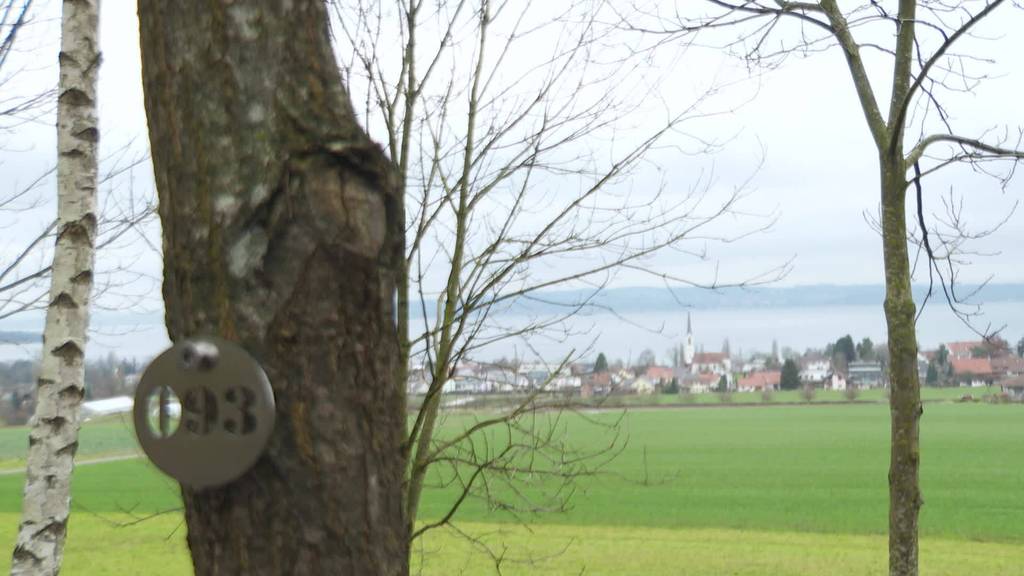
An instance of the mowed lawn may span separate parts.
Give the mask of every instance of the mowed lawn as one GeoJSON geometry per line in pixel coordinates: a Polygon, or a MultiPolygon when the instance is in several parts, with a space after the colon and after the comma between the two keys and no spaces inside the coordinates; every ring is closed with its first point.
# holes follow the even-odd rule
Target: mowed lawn
{"type": "MultiPolygon", "coordinates": [[[[519,574],[729,574],[885,574],[888,437],[888,407],[868,404],[635,410],[625,417],[619,432],[629,439],[625,449],[600,475],[583,480],[567,513],[534,517],[530,530],[472,500],[460,511],[463,529],[505,551],[504,573],[519,574]]],[[[1024,407],[1017,405],[928,403],[923,421],[922,476],[925,504],[922,514],[922,561],[924,575],[1022,574],[1024,551],[1024,407]]],[[[131,526],[118,527],[140,516],[179,507],[176,486],[140,459],[79,467],[76,477],[66,574],[188,574],[180,514],[174,512],[131,526]]],[[[450,530],[437,530],[426,538],[413,556],[431,574],[488,573],[490,558],[450,530]]],[[[10,549],[20,508],[21,475],[0,476],[0,536],[10,549]]],[[[573,444],[597,446],[609,441],[610,432],[581,418],[569,418],[564,431],[573,444]]],[[[454,494],[443,490],[426,494],[422,519],[438,518],[454,494]]],[[[474,418],[463,414],[450,417],[446,429],[454,431],[474,418]]],[[[622,414],[613,412],[588,415],[608,423],[622,414]]],[[[83,431],[83,452],[89,438],[83,431]]],[[[120,423],[126,439],[131,433],[120,423]]]]}

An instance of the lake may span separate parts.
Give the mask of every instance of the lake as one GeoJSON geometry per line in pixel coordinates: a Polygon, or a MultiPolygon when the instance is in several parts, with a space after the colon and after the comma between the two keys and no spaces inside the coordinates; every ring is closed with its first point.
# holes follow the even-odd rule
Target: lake
{"type": "MultiPolygon", "coordinates": [[[[820,348],[848,333],[858,340],[867,336],[877,343],[887,340],[884,316],[880,306],[851,305],[843,306],[749,308],[737,309],[718,308],[691,310],[696,345],[710,351],[720,351],[727,337],[733,353],[771,350],[773,339],[780,346],[802,351],[809,347],[820,348]]],[[[548,360],[556,360],[573,349],[580,351],[593,347],[589,357],[603,350],[610,360],[635,358],[646,348],[653,350],[662,362],[667,361],[667,350],[685,338],[687,311],[680,309],[675,311],[630,313],[627,318],[605,313],[586,314],[575,319],[571,336],[550,334],[533,338],[531,346],[548,360]]],[[[87,349],[87,356],[93,360],[110,354],[147,360],[170,345],[164,327],[155,319],[145,323],[101,325],[93,329],[87,349]]],[[[922,349],[933,348],[942,342],[977,339],[975,334],[938,301],[928,305],[918,324],[918,334],[922,349]]],[[[1016,343],[1024,333],[1024,302],[997,302],[986,305],[976,323],[979,329],[1006,327],[1002,334],[1010,343],[1016,343]]],[[[508,340],[484,347],[472,356],[486,360],[502,357],[528,356],[523,340],[508,340]]],[[[0,346],[0,362],[39,354],[40,345],[4,345],[0,346]]],[[[531,318],[508,315],[496,319],[506,326],[520,325],[531,318]]]]}

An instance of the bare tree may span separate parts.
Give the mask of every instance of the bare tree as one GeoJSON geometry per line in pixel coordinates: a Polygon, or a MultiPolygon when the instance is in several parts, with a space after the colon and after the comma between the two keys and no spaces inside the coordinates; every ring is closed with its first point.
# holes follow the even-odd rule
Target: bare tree
{"type": "Polygon", "coordinates": [[[30,435],[23,503],[23,514],[12,561],[11,574],[57,574],[60,568],[70,509],[70,485],[78,438],[80,405],[84,395],[84,359],[93,276],[94,247],[96,234],[97,147],[96,88],[99,62],[98,41],[98,3],[92,0],[69,1],[63,4],[61,35],[60,79],[58,102],[58,220],[56,226],[56,242],[43,343],[44,353],[38,382],[36,411],[30,435]]]}
{"type": "MultiPolygon", "coordinates": [[[[27,238],[10,232],[5,239],[14,249],[6,254],[0,254],[0,321],[26,313],[47,308],[50,278],[53,268],[53,247],[57,234],[58,221],[54,221],[36,231],[27,238]]],[[[146,161],[144,156],[125,156],[126,147],[110,158],[114,161],[98,179],[98,197],[95,251],[99,254],[141,241],[150,249],[157,250],[145,232],[145,225],[154,219],[155,211],[152,201],[146,194],[122,193],[121,188],[126,184],[121,180],[146,161]]],[[[54,171],[48,171],[28,184],[7,194],[0,193],[0,212],[14,221],[38,209],[43,195],[49,188],[54,171]]],[[[105,296],[118,301],[120,310],[132,306],[125,297],[124,289],[134,283],[137,275],[126,267],[116,265],[111,268],[94,270],[93,300],[98,302],[105,296]]],[[[132,186],[130,179],[126,186],[132,186]]]]}
{"type": "MultiPolygon", "coordinates": [[[[51,198],[55,199],[57,168],[52,166],[22,184],[11,178],[0,189],[0,235],[3,248],[0,252],[0,321],[25,313],[45,309],[48,304],[54,245],[58,223],[56,219],[33,230],[25,222],[50,208],[51,198]]],[[[0,88],[4,89],[0,102],[0,135],[16,137],[30,124],[52,123],[56,89],[43,86],[33,88],[29,67],[24,61],[43,47],[35,43],[39,38],[24,37],[40,19],[36,14],[39,4],[31,0],[0,0],[0,88]]],[[[123,146],[97,161],[102,170],[98,182],[96,251],[115,248],[127,238],[149,240],[143,236],[141,226],[154,216],[147,194],[136,194],[129,179],[133,170],[145,161],[145,157],[133,154],[128,146],[123,146]]],[[[130,273],[121,267],[111,271],[95,270],[94,293],[116,295],[126,283],[131,283],[130,273]]],[[[10,155],[5,161],[17,156],[16,146],[11,146],[10,155]]]]}
{"type": "MultiPolygon", "coordinates": [[[[424,366],[428,388],[403,446],[408,463],[405,503],[411,539],[434,527],[449,525],[461,504],[476,497],[495,509],[519,513],[564,509],[573,479],[587,475],[615,449],[610,446],[585,454],[553,439],[564,418],[539,416],[571,408],[572,401],[553,402],[551,390],[559,372],[586,350],[553,359],[537,351],[538,338],[563,339],[574,331],[572,321],[583,308],[599,308],[594,298],[619,273],[645,276],[668,285],[718,285],[726,282],[716,277],[704,281],[659,269],[651,263],[661,253],[701,261],[708,258],[707,243],[735,239],[768,226],[764,222],[732,237],[719,235],[713,222],[734,213],[743,188],[718,197],[711,192],[713,179],[696,177],[683,191],[658,181],[636,186],[631,180],[646,159],[672,145],[673,159],[712,151],[717,146],[683,134],[685,123],[714,114],[702,105],[713,90],[682,107],[650,105],[657,79],[601,19],[603,2],[576,3],[569,8],[488,0],[456,0],[430,5],[418,0],[335,1],[343,68],[372,133],[376,128],[405,187],[407,241],[398,298],[398,322],[405,362],[424,366]],[[459,363],[499,343],[516,343],[527,352],[519,360],[547,364],[550,378],[515,399],[496,417],[460,419],[454,439],[439,437],[443,389],[459,363]],[[429,470],[442,467],[440,485],[460,484],[443,520],[417,528],[419,504],[429,470]],[[550,500],[543,505],[520,498],[525,492],[514,487],[519,478],[552,478],[550,500]],[[543,291],[559,287],[580,288],[578,299],[550,301],[543,291]],[[502,315],[528,305],[543,310],[517,322],[502,315]],[[528,471],[521,464],[531,447],[539,454],[528,471]]],[[[767,281],[780,275],[781,268],[747,281],[767,281]]]]}
{"type": "MultiPolygon", "coordinates": [[[[842,53],[879,160],[880,202],[879,230],[882,234],[886,290],[885,309],[889,339],[892,426],[889,531],[890,575],[909,576],[918,574],[918,514],[922,502],[918,480],[920,455],[919,420],[923,411],[916,365],[915,305],[911,291],[912,268],[908,245],[918,245],[926,254],[930,281],[938,280],[954,310],[962,301],[951,287],[963,242],[970,239],[955,205],[948,215],[949,229],[937,246],[926,222],[922,187],[923,179],[948,166],[966,162],[981,172],[993,160],[1021,161],[1020,137],[1001,137],[993,132],[970,136],[957,133],[942,101],[951,90],[971,90],[984,76],[971,71],[980,61],[976,54],[956,53],[961,41],[1000,8],[1006,1],[949,2],[942,0],[871,1],[842,7],[834,0],[803,2],[779,0],[708,0],[696,8],[692,3],[678,12],[646,5],[620,17],[625,27],[653,39],[652,46],[684,42],[725,49],[750,62],[772,68],[794,53],[809,54],[835,49],[842,53]],[[917,200],[917,236],[908,235],[907,192],[912,185],[917,200]],[[883,73],[892,84],[888,95],[881,95],[872,84],[883,73]],[[885,63],[875,71],[863,54],[869,51],[881,54],[885,63]]],[[[1000,175],[1003,184],[1013,172],[1000,175]]]]}
{"type": "Polygon", "coordinates": [[[20,44],[19,39],[33,21],[34,7],[34,0],[0,0],[0,88],[4,92],[0,99],[0,133],[7,132],[26,122],[33,120],[50,111],[50,99],[54,93],[50,90],[24,93],[14,85],[21,69],[16,65],[12,66],[12,56],[20,44]]]}
{"type": "Polygon", "coordinates": [[[331,48],[326,6],[318,1],[253,0],[228,4],[215,0],[139,1],[143,82],[164,247],[164,295],[169,336],[173,342],[202,334],[218,335],[243,345],[264,367],[275,393],[277,421],[265,453],[252,469],[229,485],[204,489],[182,488],[190,550],[196,575],[362,574],[407,575],[409,557],[402,503],[405,416],[403,386],[396,378],[399,345],[393,302],[401,253],[400,195],[390,164],[358,125],[331,48]]]}

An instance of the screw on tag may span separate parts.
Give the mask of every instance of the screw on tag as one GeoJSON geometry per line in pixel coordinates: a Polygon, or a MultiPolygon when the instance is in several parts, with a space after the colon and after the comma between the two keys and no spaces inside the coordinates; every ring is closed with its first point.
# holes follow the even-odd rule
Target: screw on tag
{"type": "Polygon", "coordinates": [[[143,449],[157,467],[183,484],[195,488],[223,485],[236,479],[253,466],[265,449],[274,425],[275,406],[272,388],[262,368],[245,350],[233,343],[217,338],[200,338],[179,343],[157,357],[146,369],[137,387],[133,413],[136,435],[143,449]]]}
{"type": "Polygon", "coordinates": [[[208,341],[192,341],[186,342],[181,354],[182,362],[182,367],[186,370],[196,369],[206,371],[212,369],[217,363],[219,351],[216,345],[208,341]]]}

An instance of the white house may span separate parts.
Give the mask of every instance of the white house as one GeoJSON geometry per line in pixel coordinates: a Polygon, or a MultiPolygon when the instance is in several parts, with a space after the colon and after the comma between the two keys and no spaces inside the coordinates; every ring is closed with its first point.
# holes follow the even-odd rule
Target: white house
{"type": "Polygon", "coordinates": [[[828,377],[831,369],[830,362],[826,360],[814,360],[805,363],[803,368],[799,371],[799,379],[803,382],[824,382],[828,377]]]}
{"type": "Polygon", "coordinates": [[[743,364],[741,372],[745,373],[758,372],[766,370],[767,360],[763,357],[757,357],[751,359],[743,364]]]}
{"type": "MultiPolygon", "coordinates": [[[[680,387],[687,390],[692,393],[705,393],[717,390],[721,376],[713,373],[704,373],[694,374],[688,373],[679,379],[679,383],[680,387]]],[[[727,387],[732,388],[731,383],[727,375],[727,387]]]]}
{"type": "Polygon", "coordinates": [[[726,353],[710,353],[700,352],[694,356],[691,368],[691,373],[712,373],[720,376],[731,372],[732,362],[726,353]]]}
{"type": "Polygon", "coordinates": [[[645,377],[642,376],[635,379],[632,383],[631,387],[637,394],[644,395],[650,395],[654,393],[656,389],[655,384],[645,377]]]}

